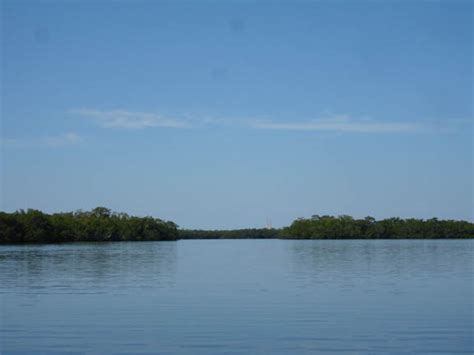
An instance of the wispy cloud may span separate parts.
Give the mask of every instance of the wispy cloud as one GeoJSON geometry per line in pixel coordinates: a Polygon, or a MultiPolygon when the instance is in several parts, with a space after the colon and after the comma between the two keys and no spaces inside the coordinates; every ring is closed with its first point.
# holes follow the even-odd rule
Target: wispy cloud
{"type": "Polygon", "coordinates": [[[425,127],[422,123],[399,122],[389,122],[364,119],[354,119],[348,115],[336,115],[329,118],[316,119],[305,121],[283,121],[265,120],[259,119],[248,121],[249,126],[256,129],[271,130],[288,130],[311,131],[328,131],[349,132],[372,133],[411,133],[425,131],[425,127]]]}
{"type": "Polygon", "coordinates": [[[25,138],[5,138],[1,140],[2,145],[6,146],[19,147],[35,147],[39,146],[56,147],[63,147],[75,145],[82,143],[85,139],[83,137],[75,133],[64,133],[64,134],[44,136],[43,137],[25,138]]]}
{"type": "Polygon", "coordinates": [[[142,129],[157,127],[179,128],[204,127],[208,126],[221,127],[245,127],[253,129],[266,130],[309,131],[320,131],[348,133],[420,133],[427,132],[452,133],[459,130],[459,124],[454,124],[453,120],[440,121],[390,121],[385,119],[357,118],[347,114],[328,115],[311,119],[295,119],[277,120],[263,116],[245,117],[215,116],[189,114],[183,117],[170,117],[161,114],[149,112],[137,112],[125,110],[101,110],[84,108],[71,110],[69,112],[92,120],[102,127],[107,128],[142,129]]]}
{"type": "Polygon", "coordinates": [[[65,134],[53,136],[47,136],[40,139],[40,143],[41,143],[48,146],[55,147],[61,147],[65,146],[74,145],[81,143],[85,140],[83,137],[75,133],[65,133],[65,134]]]}
{"type": "Polygon", "coordinates": [[[190,123],[182,119],[170,118],[155,113],[137,112],[122,110],[106,110],[84,109],[75,109],[69,111],[72,113],[84,117],[93,119],[96,123],[105,128],[141,129],[153,127],[182,128],[187,128],[191,127],[190,123]]]}

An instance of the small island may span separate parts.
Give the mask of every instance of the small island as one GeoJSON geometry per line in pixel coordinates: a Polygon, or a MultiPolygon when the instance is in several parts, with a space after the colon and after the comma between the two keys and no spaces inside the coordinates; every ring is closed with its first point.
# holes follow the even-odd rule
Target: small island
{"type": "Polygon", "coordinates": [[[82,211],[48,214],[35,209],[21,210],[12,213],[0,212],[0,244],[21,243],[101,242],[108,241],[175,241],[181,239],[339,239],[447,239],[474,238],[474,224],[468,221],[429,219],[411,219],[392,218],[377,220],[372,217],[358,219],[345,215],[335,217],[314,215],[310,218],[298,218],[290,226],[278,229],[270,228],[254,228],[231,230],[202,230],[180,229],[176,223],[152,217],[138,217],[112,211],[104,207],[97,207],[90,211],[82,211]]]}

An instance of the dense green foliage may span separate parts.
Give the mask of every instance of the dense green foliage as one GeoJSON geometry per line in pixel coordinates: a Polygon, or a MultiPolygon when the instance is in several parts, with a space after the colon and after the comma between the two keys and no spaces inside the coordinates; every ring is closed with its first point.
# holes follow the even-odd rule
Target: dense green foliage
{"type": "Polygon", "coordinates": [[[248,229],[226,230],[179,230],[179,239],[270,239],[278,237],[279,230],[275,229],[265,229],[248,229]]]}
{"type": "Polygon", "coordinates": [[[132,217],[122,213],[115,213],[105,207],[98,207],[89,212],[80,211],[72,213],[44,214],[40,211],[30,209],[26,211],[21,210],[14,213],[8,213],[0,212],[0,243],[51,243],[81,241],[123,241],[168,240],[176,240],[178,236],[177,227],[173,222],[167,222],[151,217],[132,217]]]}
{"type": "Polygon", "coordinates": [[[88,212],[79,211],[68,213],[46,214],[37,210],[18,211],[13,213],[0,212],[0,243],[52,243],[82,241],[137,241],[195,239],[270,239],[274,238],[291,239],[385,239],[408,238],[474,238],[474,224],[466,221],[440,220],[433,218],[428,220],[391,218],[378,221],[371,217],[356,219],[349,216],[321,216],[315,215],[310,218],[301,218],[296,220],[288,227],[281,229],[196,230],[177,229],[177,224],[150,217],[133,217],[123,213],[116,213],[104,207],[98,207],[88,212]]]}
{"type": "Polygon", "coordinates": [[[474,224],[466,221],[444,220],[439,220],[435,218],[425,220],[419,219],[407,219],[393,218],[377,221],[371,217],[367,217],[363,219],[355,219],[349,216],[339,216],[339,217],[315,215],[308,219],[302,218],[294,221],[290,226],[283,229],[280,234],[280,238],[297,239],[384,239],[409,238],[474,238],[474,224]]]}

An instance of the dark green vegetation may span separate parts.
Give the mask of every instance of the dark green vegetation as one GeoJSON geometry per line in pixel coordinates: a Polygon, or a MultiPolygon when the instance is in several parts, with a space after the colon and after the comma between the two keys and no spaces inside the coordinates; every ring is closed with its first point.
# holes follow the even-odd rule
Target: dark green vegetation
{"type": "Polygon", "coordinates": [[[179,239],[271,239],[278,238],[280,230],[276,229],[269,229],[264,228],[260,229],[248,229],[226,230],[179,230],[179,239]]]}
{"type": "Polygon", "coordinates": [[[444,220],[439,220],[435,218],[425,220],[417,219],[409,219],[391,218],[378,221],[371,217],[367,217],[363,219],[355,219],[349,216],[341,216],[337,217],[315,215],[307,219],[301,218],[293,222],[290,226],[283,229],[280,233],[280,238],[295,239],[363,239],[432,238],[474,238],[474,224],[466,221],[444,220]]]}
{"type": "Polygon", "coordinates": [[[428,238],[474,238],[474,224],[464,221],[430,219],[426,220],[393,218],[377,221],[373,218],[355,219],[349,216],[315,216],[297,219],[288,227],[281,229],[249,229],[227,230],[178,230],[176,223],[149,217],[133,217],[123,213],[116,213],[104,207],[98,207],[88,212],[81,211],[68,213],[46,214],[37,210],[18,211],[13,213],[0,212],[0,243],[51,243],[85,241],[147,241],[189,239],[270,239],[274,238],[291,239],[367,239],[428,238]]]}
{"type": "Polygon", "coordinates": [[[49,243],[83,241],[140,241],[163,240],[176,240],[178,236],[177,227],[173,222],[167,222],[151,217],[132,217],[122,213],[115,213],[105,207],[98,207],[89,212],[80,211],[72,213],[45,214],[40,211],[30,209],[26,211],[21,210],[11,214],[0,212],[0,243],[49,243]]]}

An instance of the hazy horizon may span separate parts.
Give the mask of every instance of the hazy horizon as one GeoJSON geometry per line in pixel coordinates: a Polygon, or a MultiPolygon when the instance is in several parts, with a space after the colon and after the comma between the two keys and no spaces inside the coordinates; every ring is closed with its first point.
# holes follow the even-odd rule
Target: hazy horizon
{"type": "Polygon", "coordinates": [[[469,1],[407,2],[211,2],[63,2],[1,1],[1,211],[34,208],[49,212],[65,212],[104,206],[116,211],[171,220],[183,228],[224,229],[265,226],[269,219],[275,228],[287,225],[300,216],[345,214],[355,216],[457,219],[473,221],[473,124],[472,83],[473,3],[469,1]]]}

